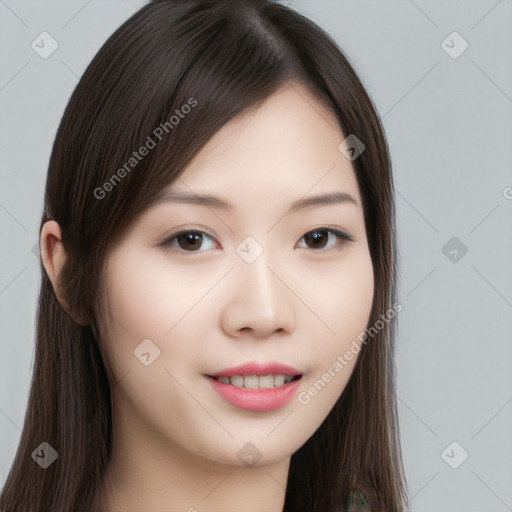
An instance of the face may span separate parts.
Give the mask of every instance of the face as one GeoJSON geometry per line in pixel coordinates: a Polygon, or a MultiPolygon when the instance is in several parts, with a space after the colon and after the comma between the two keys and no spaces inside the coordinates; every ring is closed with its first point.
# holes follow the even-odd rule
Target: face
{"type": "Polygon", "coordinates": [[[367,242],[361,199],[352,163],[337,149],[347,134],[342,133],[333,114],[301,85],[279,89],[255,114],[228,123],[209,142],[167,192],[213,197],[218,200],[193,203],[169,198],[155,204],[136,220],[125,238],[108,255],[105,277],[109,321],[102,326],[102,342],[117,382],[115,406],[123,436],[134,436],[144,444],[158,446],[159,453],[179,454],[236,466],[270,464],[286,458],[302,446],[321,424],[345,388],[358,356],[354,341],[368,324],[374,293],[373,269],[367,242]],[[345,201],[292,204],[325,194],[345,194],[345,201]],[[283,386],[283,378],[255,378],[255,374],[301,376],[283,386]],[[237,376],[226,384],[210,377],[220,373],[237,376]],[[263,366],[232,371],[224,369],[253,362],[263,366]],[[267,366],[276,363],[287,367],[267,366]]]}

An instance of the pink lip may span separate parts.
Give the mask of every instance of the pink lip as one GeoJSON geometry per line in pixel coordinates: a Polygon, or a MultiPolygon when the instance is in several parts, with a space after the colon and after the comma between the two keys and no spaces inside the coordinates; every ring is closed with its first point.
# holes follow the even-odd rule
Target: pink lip
{"type": "Polygon", "coordinates": [[[248,389],[227,384],[222,383],[210,376],[207,377],[213,387],[220,395],[230,403],[235,406],[243,409],[255,411],[268,411],[278,409],[290,402],[300,384],[301,379],[295,380],[276,388],[266,389],[248,389]]]}
{"type": "Polygon", "coordinates": [[[280,374],[290,376],[299,376],[303,374],[300,371],[294,367],[276,362],[262,363],[254,362],[250,362],[237,366],[228,368],[211,375],[213,377],[219,377],[223,376],[230,377],[236,375],[253,375],[260,376],[272,374],[280,374]]]}
{"type": "Polygon", "coordinates": [[[264,376],[262,375],[278,374],[288,376],[297,376],[301,377],[302,373],[296,368],[292,366],[276,362],[261,363],[255,362],[250,362],[240,365],[224,369],[212,375],[207,375],[214,389],[225,399],[233,405],[243,409],[255,411],[266,411],[278,409],[287,404],[292,398],[300,383],[300,379],[292,381],[276,388],[266,389],[248,389],[227,384],[222,383],[216,380],[215,377],[231,377],[235,375],[245,376],[249,375],[264,376]]]}

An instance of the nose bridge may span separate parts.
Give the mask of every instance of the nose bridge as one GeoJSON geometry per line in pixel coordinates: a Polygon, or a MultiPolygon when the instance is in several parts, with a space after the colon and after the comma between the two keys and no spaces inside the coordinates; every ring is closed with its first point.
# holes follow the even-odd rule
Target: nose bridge
{"type": "MultiPolygon", "coordinates": [[[[271,269],[275,266],[276,258],[272,258],[271,251],[262,249],[261,253],[256,256],[254,260],[247,260],[242,257],[238,264],[238,273],[244,284],[249,300],[257,303],[261,302],[258,307],[266,306],[269,310],[277,305],[275,301],[285,299],[283,296],[282,284],[271,269]]],[[[254,253],[255,248],[249,248],[254,253]]]]}
{"type": "Polygon", "coordinates": [[[262,253],[254,262],[248,263],[244,261],[240,262],[241,271],[240,272],[247,284],[248,290],[255,299],[260,299],[269,304],[273,303],[282,290],[278,289],[282,285],[272,270],[273,263],[270,257],[269,251],[262,253]]]}
{"type": "Polygon", "coordinates": [[[239,330],[250,327],[257,334],[264,337],[279,329],[289,330],[293,329],[295,321],[295,313],[293,308],[292,295],[278,277],[279,275],[276,253],[265,249],[261,244],[248,237],[236,249],[237,253],[234,276],[235,282],[234,287],[230,292],[230,297],[224,312],[226,323],[229,329],[239,330]]]}
{"type": "Polygon", "coordinates": [[[251,287],[257,286],[259,293],[267,294],[271,293],[271,289],[276,283],[272,282],[277,278],[270,270],[277,260],[268,246],[268,237],[261,241],[261,236],[257,239],[249,235],[240,242],[236,248],[236,252],[238,256],[236,263],[240,275],[242,279],[247,281],[251,287]]]}

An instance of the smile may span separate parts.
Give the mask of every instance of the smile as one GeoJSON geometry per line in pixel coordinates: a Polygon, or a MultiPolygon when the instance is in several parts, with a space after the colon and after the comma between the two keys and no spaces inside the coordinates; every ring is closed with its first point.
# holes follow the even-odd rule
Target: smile
{"type": "Polygon", "coordinates": [[[218,377],[213,377],[219,382],[232,385],[236,387],[243,387],[247,389],[271,389],[275,387],[280,387],[287,383],[300,378],[300,376],[294,376],[279,374],[276,375],[270,374],[265,376],[249,375],[244,376],[240,375],[234,375],[230,377],[226,376],[218,377]]]}
{"type": "Polygon", "coordinates": [[[218,377],[207,376],[208,380],[216,392],[228,402],[232,405],[241,409],[261,412],[274,410],[282,408],[291,401],[301,383],[302,375],[294,376],[272,375],[259,376],[251,375],[245,376],[235,375],[231,377],[226,376],[218,377]],[[274,387],[260,387],[266,385],[270,386],[270,379],[273,380],[274,387]],[[247,378],[247,385],[252,387],[245,387],[247,378]],[[244,385],[240,385],[243,381],[244,385]]]}

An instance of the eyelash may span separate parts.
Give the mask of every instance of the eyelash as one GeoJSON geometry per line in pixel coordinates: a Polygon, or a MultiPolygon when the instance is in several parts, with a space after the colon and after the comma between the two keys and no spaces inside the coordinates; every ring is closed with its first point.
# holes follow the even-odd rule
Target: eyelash
{"type": "MultiPolygon", "coordinates": [[[[209,233],[200,229],[186,229],[173,234],[168,237],[158,244],[174,252],[184,254],[188,256],[197,256],[208,251],[187,251],[180,248],[176,249],[172,245],[177,238],[182,235],[191,233],[204,235],[214,241],[216,239],[209,233]]],[[[354,242],[353,238],[348,232],[325,226],[323,226],[307,232],[301,237],[301,241],[306,235],[318,232],[325,232],[334,234],[337,239],[343,242],[354,242]]],[[[317,253],[324,253],[332,249],[311,249],[312,252],[317,253]]]]}

